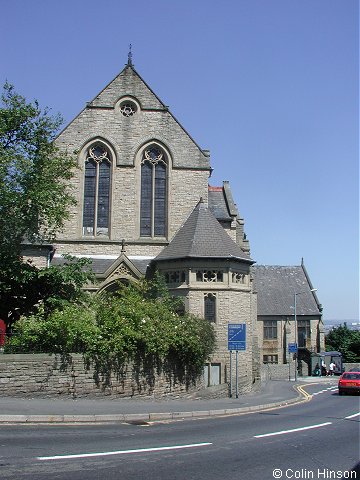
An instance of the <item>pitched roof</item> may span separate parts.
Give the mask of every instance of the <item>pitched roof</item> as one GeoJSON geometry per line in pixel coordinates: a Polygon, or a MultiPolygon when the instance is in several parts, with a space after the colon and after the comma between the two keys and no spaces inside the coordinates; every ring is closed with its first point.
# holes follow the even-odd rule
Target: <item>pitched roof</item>
{"type": "Polygon", "coordinates": [[[217,220],[209,208],[204,204],[202,198],[200,200],[188,218],[175,235],[167,247],[166,246],[155,259],[155,261],[185,258],[212,258],[245,260],[250,263],[253,263],[249,256],[232,240],[217,220]]]}
{"type": "Polygon", "coordinates": [[[232,218],[230,215],[227,204],[225,199],[223,187],[216,187],[208,186],[208,204],[209,208],[218,221],[224,221],[231,222],[232,218]]]}
{"type": "MultiPolygon", "coordinates": [[[[93,258],[89,258],[92,271],[97,275],[103,274],[116,262],[116,258],[93,258]]],[[[147,258],[145,259],[128,257],[132,264],[145,276],[146,271],[151,259],[147,258]]],[[[69,262],[62,257],[55,256],[52,260],[51,265],[57,266],[61,266],[69,262]]]]}
{"type": "Polygon", "coordinates": [[[297,299],[297,315],[321,315],[320,305],[318,304],[316,294],[311,292],[312,286],[302,265],[300,266],[277,266],[255,265],[252,270],[254,281],[254,288],[257,293],[258,300],[257,305],[258,315],[277,315],[294,316],[294,294],[298,292],[297,299]]]}
{"type": "Polygon", "coordinates": [[[116,102],[123,96],[135,97],[141,103],[141,109],[146,110],[163,112],[171,116],[176,123],[199,151],[201,158],[207,160],[206,170],[210,168],[208,164],[210,155],[207,150],[203,150],[189,133],[175,117],[168,108],[149,86],[135,69],[132,63],[127,63],[121,72],[114,77],[91,101],[87,102],[85,108],[59,132],[56,138],[60,138],[70,125],[88,109],[113,109],[116,102]]]}

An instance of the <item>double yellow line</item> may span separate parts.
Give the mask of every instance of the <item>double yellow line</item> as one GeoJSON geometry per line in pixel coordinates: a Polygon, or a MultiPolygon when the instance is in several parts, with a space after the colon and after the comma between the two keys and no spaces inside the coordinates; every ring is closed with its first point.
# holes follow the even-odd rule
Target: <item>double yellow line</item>
{"type": "Polygon", "coordinates": [[[310,401],[312,399],[312,395],[308,393],[304,390],[304,387],[309,386],[312,384],[307,384],[305,385],[297,386],[297,390],[304,396],[304,401],[310,401]]]}

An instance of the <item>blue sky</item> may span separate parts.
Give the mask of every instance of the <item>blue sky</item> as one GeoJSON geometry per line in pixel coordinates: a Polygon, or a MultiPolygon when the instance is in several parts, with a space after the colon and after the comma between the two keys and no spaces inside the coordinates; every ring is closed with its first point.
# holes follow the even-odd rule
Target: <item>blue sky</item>
{"type": "Polygon", "coordinates": [[[299,265],[302,257],[324,308],[324,319],[358,319],[359,310],[358,91],[358,0],[352,0],[161,0],[0,0],[2,27],[0,31],[1,52],[0,81],[3,86],[6,79],[24,96],[61,113],[67,123],[114,77],[121,71],[127,61],[128,45],[132,42],[134,67],[201,147],[210,150],[213,173],[210,185],[221,185],[223,180],[229,180],[235,200],[244,219],[253,259],[259,264],[299,265]]]}

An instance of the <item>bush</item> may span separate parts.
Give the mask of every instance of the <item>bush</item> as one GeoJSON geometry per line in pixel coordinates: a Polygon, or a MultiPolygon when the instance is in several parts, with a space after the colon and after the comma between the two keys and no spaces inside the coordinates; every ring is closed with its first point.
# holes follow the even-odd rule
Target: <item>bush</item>
{"type": "Polygon", "coordinates": [[[38,314],[21,318],[14,326],[14,336],[10,345],[12,351],[35,351],[66,354],[75,353],[83,353],[86,360],[93,363],[100,374],[108,375],[111,370],[120,370],[125,363],[132,361],[145,365],[151,365],[155,368],[170,368],[179,372],[179,375],[189,375],[193,378],[201,374],[203,366],[213,351],[215,344],[215,335],[212,325],[205,320],[188,314],[178,315],[179,299],[172,299],[157,279],[155,282],[144,282],[139,285],[119,286],[119,290],[114,294],[99,295],[89,300],[86,305],[68,304],[47,314],[41,309],[38,314]]]}

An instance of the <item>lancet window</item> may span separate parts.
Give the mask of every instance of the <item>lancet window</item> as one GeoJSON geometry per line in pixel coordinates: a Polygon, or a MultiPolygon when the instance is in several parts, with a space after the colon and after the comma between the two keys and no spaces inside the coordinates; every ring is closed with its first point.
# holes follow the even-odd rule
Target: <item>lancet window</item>
{"type": "Polygon", "coordinates": [[[147,237],[166,237],[167,197],[167,160],[165,152],[158,146],[154,145],[145,149],[142,156],[141,165],[141,186],[140,217],[140,236],[147,237]]]}
{"type": "Polygon", "coordinates": [[[85,164],[84,195],[83,208],[83,236],[90,236],[109,235],[110,201],[111,167],[111,161],[110,154],[107,148],[101,144],[95,144],[88,149],[85,164]]]}

